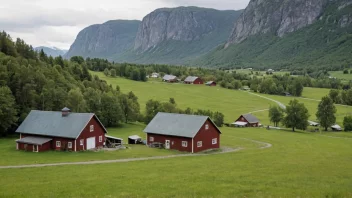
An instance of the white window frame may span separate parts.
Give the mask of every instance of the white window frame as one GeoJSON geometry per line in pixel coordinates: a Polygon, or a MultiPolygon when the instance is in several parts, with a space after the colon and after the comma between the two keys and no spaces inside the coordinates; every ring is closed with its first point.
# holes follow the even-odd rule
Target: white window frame
{"type": "Polygon", "coordinates": [[[103,140],[102,136],[99,136],[99,142],[102,142],[103,141],[102,138],[103,140]]]}
{"type": "Polygon", "coordinates": [[[202,147],[202,141],[198,141],[197,143],[197,147],[202,147]]]}
{"type": "Polygon", "coordinates": [[[154,142],[154,137],[150,136],[149,139],[150,142],[154,142]]]}
{"type": "Polygon", "coordinates": [[[94,125],[90,125],[90,132],[94,132],[94,125]]]}
{"type": "Polygon", "coordinates": [[[61,141],[56,141],[56,147],[60,148],[61,146],[61,141]]]}
{"type": "Polygon", "coordinates": [[[208,130],[209,129],[209,125],[207,123],[205,126],[205,130],[208,130]]]}
{"type": "Polygon", "coordinates": [[[213,146],[214,145],[217,144],[217,138],[213,138],[212,141],[213,146]]]}
{"type": "Polygon", "coordinates": [[[72,149],[72,142],[68,142],[68,148],[71,149],[72,149]]]}
{"type": "Polygon", "coordinates": [[[188,142],[186,141],[182,141],[182,147],[188,147],[188,142]]]}
{"type": "Polygon", "coordinates": [[[39,152],[39,146],[37,145],[33,145],[33,152],[39,152]],[[35,146],[37,149],[35,151],[35,146]]]}
{"type": "Polygon", "coordinates": [[[84,139],[80,139],[80,146],[83,146],[84,144],[84,139]]]}

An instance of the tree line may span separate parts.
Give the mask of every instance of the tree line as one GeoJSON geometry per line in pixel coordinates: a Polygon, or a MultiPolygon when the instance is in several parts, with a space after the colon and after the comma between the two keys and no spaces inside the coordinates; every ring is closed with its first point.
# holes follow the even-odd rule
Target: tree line
{"type": "MultiPolygon", "coordinates": [[[[308,110],[303,103],[298,103],[300,102],[295,99],[290,101],[288,106],[284,109],[278,106],[271,106],[269,109],[269,117],[271,122],[277,127],[281,123],[288,128],[292,128],[292,132],[296,129],[306,130],[309,125],[308,120],[310,116],[308,110]]],[[[329,96],[325,96],[319,103],[317,109],[316,115],[319,125],[323,127],[325,131],[328,131],[328,128],[332,126],[336,123],[336,117],[335,115],[337,111],[333,101],[329,96]]],[[[343,121],[344,131],[352,131],[352,116],[346,116],[343,121]]]]}
{"type": "Polygon", "coordinates": [[[13,42],[11,37],[3,31],[0,35],[0,136],[6,135],[14,131],[25,118],[31,110],[60,111],[63,107],[67,106],[74,112],[95,112],[105,126],[115,126],[122,122],[137,120],[140,111],[137,97],[132,92],[125,94],[120,92],[118,87],[114,88],[108,85],[105,81],[101,80],[96,76],[92,76],[89,72],[87,62],[80,57],[74,57],[69,60],[65,60],[60,56],[55,58],[46,55],[42,50],[38,52],[34,50],[32,46],[27,45],[23,40],[19,39],[13,42]]]}

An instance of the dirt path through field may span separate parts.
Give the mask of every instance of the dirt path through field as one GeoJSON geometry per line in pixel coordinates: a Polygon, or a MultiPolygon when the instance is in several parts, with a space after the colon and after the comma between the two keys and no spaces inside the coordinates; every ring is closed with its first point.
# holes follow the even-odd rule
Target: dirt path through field
{"type": "MultiPolygon", "coordinates": [[[[161,156],[150,157],[136,158],[121,159],[113,160],[99,160],[95,161],[75,162],[56,163],[46,164],[40,164],[22,165],[4,166],[0,166],[0,169],[7,169],[28,168],[32,168],[43,167],[54,166],[75,165],[82,165],[97,164],[118,163],[128,162],[139,161],[154,160],[181,157],[206,156],[236,152],[237,152],[244,149],[242,148],[236,148],[224,147],[221,152],[217,152],[206,154],[202,153],[198,154],[181,154],[177,155],[161,156]]],[[[270,148],[272,145],[269,143],[267,143],[255,140],[245,138],[241,138],[241,139],[251,141],[260,144],[264,145],[258,148],[260,149],[270,148]]]]}
{"type": "Polygon", "coordinates": [[[282,109],[286,109],[286,106],[282,103],[278,101],[271,98],[266,97],[261,95],[250,92],[246,92],[249,94],[259,97],[272,101],[278,104],[282,109]]]}

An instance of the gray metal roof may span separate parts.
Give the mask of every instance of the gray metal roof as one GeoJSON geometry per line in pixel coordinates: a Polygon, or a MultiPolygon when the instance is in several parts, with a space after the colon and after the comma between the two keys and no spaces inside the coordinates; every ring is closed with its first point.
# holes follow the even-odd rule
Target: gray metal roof
{"type": "Polygon", "coordinates": [[[193,76],[189,76],[183,81],[188,82],[193,82],[199,77],[193,76]]]}
{"type": "Polygon", "coordinates": [[[175,80],[177,77],[173,75],[164,75],[163,80],[167,81],[170,80],[175,80]]]}
{"type": "Polygon", "coordinates": [[[203,125],[209,117],[208,116],[190,115],[181,114],[163,113],[159,112],[148,125],[144,130],[145,133],[149,133],[166,135],[184,137],[193,138],[198,132],[203,125]]]}
{"type": "Polygon", "coordinates": [[[64,107],[61,111],[71,111],[68,107],[64,107]]]}
{"type": "Polygon", "coordinates": [[[215,82],[213,81],[209,81],[205,83],[207,84],[205,85],[209,85],[215,82]]]}
{"type": "MultiPolygon", "coordinates": [[[[16,131],[18,133],[22,133],[40,135],[48,136],[59,137],[71,138],[76,139],[80,134],[89,121],[95,116],[99,123],[100,122],[98,118],[92,113],[71,113],[68,115],[63,117],[62,112],[46,111],[42,111],[32,110],[16,131]]],[[[106,133],[106,130],[103,125],[101,125],[104,129],[106,133]]]]}
{"type": "Polygon", "coordinates": [[[243,114],[245,115],[241,115],[250,123],[258,123],[259,121],[260,120],[253,115],[251,114],[243,114]]]}
{"type": "Polygon", "coordinates": [[[18,143],[22,143],[31,144],[38,145],[42,145],[52,140],[51,138],[36,137],[32,137],[28,136],[28,137],[23,138],[15,141],[18,143]]]}

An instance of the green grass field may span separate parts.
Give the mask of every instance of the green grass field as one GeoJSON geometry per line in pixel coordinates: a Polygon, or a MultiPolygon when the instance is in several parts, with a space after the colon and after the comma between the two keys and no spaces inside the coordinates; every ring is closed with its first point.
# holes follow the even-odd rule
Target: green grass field
{"type": "Polygon", "coordinates": [[[352,80],[352,74],[343,74],[343,71],[331,71],[329,72],[330,76],[335,77],[344,81],[347,82],[352,80]]]}
{"type": "Polygon", "coordinates": [[[328,95],[330,91],[330,89],[318,88],[305,87],[302,94],[302,97],[307,98],[319,100],[323,99],[321,98],[328,95]]]}
{"type": "MultiPolygon", "coordinates": [[[[175,98],[178,107],[184,109],[188,107],[195,109],[202,109],[222,112],[225,116],[225,122],[233,122],[242,114],[254,111],[266,109],[272,104],[276,104],[271,101],[267,101],[260,98],[250,96],[248,93],[240,91],[229,90],[217,87],[208,87],[204,85],[196,85],[174,84],[163,83],[161,81],[138,82],[129,80],[122,78],[113,78],[107,77],[102,73],[94,72],[93,74],[98,76],[102,79],[107,81],[115,87],[116,85],[120,86],[122,92],[133,91],[139,99],[142,111],[144,111],[146,102],[150,99],[162,101],[168,101],[171,97],[175,98]]],[[[267,115],[261,119],[268,120],[267,115]]]]}
{"type": "Polygon", "coordinates": [[[352,197],[352,191],[352,151],[351,147],[352,139],[330,138],[316,134],[258,129],[223,128],[221,139],[223,145],[235,147],[244,147],[241,151],[234,153],[204,156],[186,157],[158,160],[131,162],[125,163],[52,167],[13,169],[0,169],[0,197],[352,197]],[[271,143],[273,147],[265,149],[260,149],[261,145],[240,138],[246,138],[271,143]]]}
{"type": "MultiPolygon", "coordinates": [[[[0,197],[183,197],[321,197],[352,197],[352,133],[327,133],[291,132],[287,130],[268,130],[261,128],[231,128],[221,127],[221,147],[242,148],[239,152],[201,156],[197,156],[119,163],[87,165],[72,165],[52,167],[12,169],[0,169],[0,197]],[[269,143],[273,147],[263,148],[264,144],[259,142],[269,143]]],[[[98,74],[102,79],[106,80],[114,86],[119,85],[123,93],[132,90],[139,98],[143,110],[147,100],[152,99],[166,101],[173,96],[180,108],[188,107],[215,110],[225,113],[227,123],[233,121],[242,113],[258,111],[255,115],[259,117],[263,123],[268,124],[268,111],[259,111],[267,108],[274,102],[240,91],[236,91],[212,87],[162,83],[158,82],[137,82],[119,78],[107,78],[102,75],[98,74]]],[[[16,151],[14,142],[15,138],[0,139],[0,166],[10,165],[85,161],[173,155],[181,152],[147,148],[143,146],[137,145],[125,150],[98,152],[52,152],[36,153],[16,151]]],[[[142,131],[145,125],[136,123],[123,125],[119,128],[108,128],[109,135],[120,137],[126,140],[129,135],[138,135],[145,137],[142,131]]],[[[297,98],[305,104],[311,113],[313,121],[318,101],[328,90],[312,89],[305,88],[303,96],[314,99],[297,98]]],[[[351,107],[337,106],[339,123],[343,115],[352,111],[351,107]]],[[[287,104],[293,97],[263,95],[287,104]]]]}

